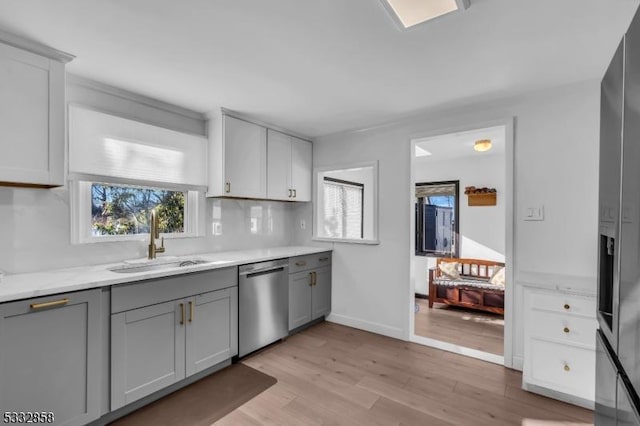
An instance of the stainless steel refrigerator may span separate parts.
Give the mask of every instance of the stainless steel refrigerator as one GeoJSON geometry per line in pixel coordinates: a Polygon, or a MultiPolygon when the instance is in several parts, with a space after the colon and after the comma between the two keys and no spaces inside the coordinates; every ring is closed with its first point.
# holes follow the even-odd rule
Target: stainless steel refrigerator
{"type": "Polygon", "coordinates": [[[638,395],[640,388],[640,14],[637,13],[616,52],[601,84],[599,200],[598,316],[599,326],[597,337],[595,422],[597,426],[622,425],[640,425],[640,402],[638,395]]]}

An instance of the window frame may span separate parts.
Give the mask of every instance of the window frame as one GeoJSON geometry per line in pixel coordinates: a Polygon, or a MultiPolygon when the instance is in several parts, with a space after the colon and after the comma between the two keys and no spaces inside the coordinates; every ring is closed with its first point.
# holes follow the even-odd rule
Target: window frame
{"type": "MultiPolygon", "coordinates": [[[[323,186],[325,182],[332,182],[337,184],[346,185],[359,188],[361,192],[360,221],[360,238],[364,240],[364,191],[365,185],[362,183],[345,180],[324,176],[323,179],[323,186]]],[[[348,237],[332,237],[337,238],[348,239],[348,237]]],[[[323,201],[326,202],[326,197],[323,201]]]]}
{"type": "Polygon", "coordinates": [[[200,214],[201,206],[204,206],[204,193],[193,188],[153,183],[147,183],[131,181],[124,182],[120,179],[100,179],[88,178],[75,180],[70,182],[72,201],[71,230],[71,244],[99,243],[148,240],[150,233],[116,235],[107,235],[97,236],[92,234],[92,216],[91,212],[92,202],[92,184],[96,184],[175,191],[185,192],[184,221],[184,233],[161,233],[160,235],[166,239],[175,239],[201,237],[200,214]]]}
{"type": "Polygon", "coordinates": [[[420,218],[424,217],[424,201],[424,197],[416,197],[415,210],[415,255],[418,256],[443,258],[441,257],[455,258],[459,258],[460,252],[460,180],[450,180],[448,181],[437,181],[416,183],[414,187],[427,186],[452,185],[455,187],[454,202],[454,240],[455,248],[454,252],[441,252],[421,250],[423,246],[423,234],[424,223],[420,218]]]}

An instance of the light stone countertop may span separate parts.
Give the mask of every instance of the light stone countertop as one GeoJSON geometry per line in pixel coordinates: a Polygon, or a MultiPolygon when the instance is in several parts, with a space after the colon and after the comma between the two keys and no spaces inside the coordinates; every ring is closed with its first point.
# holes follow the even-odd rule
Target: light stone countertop
{"type": "Polygon", "coordinates": [[[109,268],[121,266],[126,262],[84,266],[39,272],[15,274],[6,274],[0,282],[0,302],[4,302],[114,285],[170,276],[193,272],[210,270],[270,260],[332,251],[326,248],[299,246],[288,246],[272,248],[196,254],[185,256],[159,256],[155,261],[148,261],[144,259],[128,262],[129,266],[133,266],[189,259],[201,259],[210,262],[190,266],[165,268],[145,272],[127,273],[110,272],[109,268]]]}

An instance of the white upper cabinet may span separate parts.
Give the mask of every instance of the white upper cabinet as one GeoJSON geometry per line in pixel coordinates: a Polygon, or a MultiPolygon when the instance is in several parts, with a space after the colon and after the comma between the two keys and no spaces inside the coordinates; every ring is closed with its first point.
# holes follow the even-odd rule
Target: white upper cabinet
{"type": "Polygon", "coordinates": [[[311,201],[311,191],[312,147],[311,142],[297,138],[233,116],[222,110],[219,115],[209,117],[209,136],[210,142],[208,179],[209,185],[207,197],[229,197],[291,201],[311,201]]]}
{"type": "Polygon", "coordinates": [[[266,128],[255,124],[226,115],[221,116],[221,128],[217,126],[212,126],[209,174],[209,189],[208,196],[221,196],[264,199],[267,195],[266,182],[267,169],[266,134],[266,128]]]}
{"type": "Polygon", "coordinates": [[[5,33],[0,33],[0,133],[0,185],[38,187],[51,187],[64,185],[65,85],[65,64],[72,56],[36,44],[5,33]]]}
{"type": "Polygon", "coordinates": [[[291,160],[292,156],[291,143],[291,137],[282,133],[269,129],[267,133],[267,195],[269,199],[290,201],[292,196],[291,175],[291,160]]]}
{"type": "Polygon", "coordinates": [[[301,201],[306,202],[311,201],[312,171],[312,143],[292,136],[291,141],[292,151],[291,172],[291,186],[294,191],[294,201],[301,201]]]}
{"type": "Polygon", "coordinates": [[[267,135],[267,163],[268,167],[267,178],[267,198],[276,200],[297,201],[311,201],[312,146],[310,142],[269,129],[267,135]]]}

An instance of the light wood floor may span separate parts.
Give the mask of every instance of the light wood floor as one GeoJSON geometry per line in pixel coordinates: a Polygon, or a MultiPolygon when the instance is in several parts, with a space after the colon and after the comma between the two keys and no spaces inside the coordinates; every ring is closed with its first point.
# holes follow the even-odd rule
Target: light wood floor
{"type": "Polygon", "coordinates": [[[465,347],[503,356],[504,346],[504,320],[503,316],[486,312],[476,311],[435,303],[432,309],[429,309],[427,299],[415,298],[420,308],[415,315],[415,334],[420,336],[427,337],[465,347]]]}
{"type": "Polygon", "coordinates": [[[253,425],[464,425],[478,426],[513,425],[542,426],[578,424],[591,424],[593,415],[590,411],[522,391],[520,372],[474,359],[330,323],[323,322],[263,351],[242,362],[277,378],[278,383],[215,423],[224,426],[253,425]]]}

